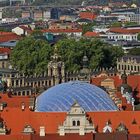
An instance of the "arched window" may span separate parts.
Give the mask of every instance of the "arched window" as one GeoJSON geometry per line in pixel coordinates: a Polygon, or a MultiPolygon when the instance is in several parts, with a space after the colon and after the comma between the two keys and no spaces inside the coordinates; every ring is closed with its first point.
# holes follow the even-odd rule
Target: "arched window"
{"type": "Polygon", "coordinates": [[[76,121],[72,121],[72,125],[75,126],[76,126],[76,121]]]}
{"type": "Polygon", "coordinates": [[[77,126],[80,126],[80,121],[78,119],[77,124],[77,126]]]}

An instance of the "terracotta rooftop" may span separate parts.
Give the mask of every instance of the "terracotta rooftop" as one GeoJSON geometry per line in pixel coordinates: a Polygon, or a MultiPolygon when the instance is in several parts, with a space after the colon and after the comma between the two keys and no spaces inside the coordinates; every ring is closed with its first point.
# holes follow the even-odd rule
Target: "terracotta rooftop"
{"type": "Polygon", "coordinates": [[[123,34],[135,34],[140,32],[140,29],[130,29],[119,27],[113,27],[109,29],[108,32],[116,33],[123,34]]]}
{"type": "Polygon", "coordinates": [[[19,40],[21,37],[15,34],[16,33],[8,32],[0,32],[0,43],[3,42],[5,42],[13,40],[19,40]]]}
{"type": "MultiPolygon", "coordinates": [[[[5,121],[8,128],[11,128],[11,135],[21,134],[22,131],[25,125],[31,125],[35,130],[38,135],[39,131],[39,127],[41,126],[45,126],[45,128],[46,134],[50,134],[57,133],[58,129],[58,126],[62,124],[64,121],[66,117],[67,113],[65,112],[51,112],[53,113],[47,112],[32,112],[27,109],[24,110],[26,111],[23,111],[19,108],[10,108],[6,107],[0,114],[1,114],[1,118],[5,121]],[[16,117],[16,122],[15,120],[16,117]],[[18,114],[18,118],[17,116],[18,114]]],[[[116,129],[120,123],[123,123],[127,127],[130,134],[140,134],[140,130],[139,125],[140,127],[140,122],[139,115],[140,117],[140,112],[128,111],[118,111],[114,112],[87,112],[88,117],[91,118],[92,122],[94,123],[95,127],[98,127],[98,132],[102,133],[103,129],[104,128],[107,121],[110,120],[112,129],[113,129],[113,132],[116,132],[116,129]],[[133,121],[135,118],[136,123],[134,124],[133,125],[133,121]]]]}
{"type": "Polygon", "coordinates": [[[12,108],[16,107],[21,108],[21,105],[24,101],[25,106],[28,107],[29,107],[29,102],[30,98],[27,96],[12,96],[10,97],[6,94],[0,94],[0,103],[4,102],[8,104],[6,105],[10,108],[12,108]]]}
{"type": "MultiPolygon", "coordinates": [[[[135,89],[139,92],[138,97],[140,97],[140,75],[128,75],[127,78],[127,83],[131,86],[133,90],[135,89]]],[[[94,77],[91,79],[91,83],[97,85],[95,86],[100,86],[101,82],[107,78],[108,77],[102,76],[104,77],[94,77]]],[[[122,82],[121,77],[117,76],[111,76],[110,79],[111,77],[114,81],[114,83],[116,88],[120,85],[121,85],[122,82]]]]}
{"type": "Polygon", "coordinates": [[[85,33],[84,36],[87,37],[99,37],[99,33],[89,31],[85,33]]]}
{"type": "Polygon", "coordinates": [[[24,26],[18,26],[21,28],[26,31],[30,33],[32,32],[31,28],[24,26]]]}
{"type": "Polygon", "coordinates": [[[96,14],[91,12],[80,12],[79,17],[81,18],[93,20],[96,18],[96,14]]]}
{"type": "Polygon", "coordinates": [[[0,53],[5,53],[10,54],[11,53],[11,49],[7,48],[0,48],[0,53]]]}

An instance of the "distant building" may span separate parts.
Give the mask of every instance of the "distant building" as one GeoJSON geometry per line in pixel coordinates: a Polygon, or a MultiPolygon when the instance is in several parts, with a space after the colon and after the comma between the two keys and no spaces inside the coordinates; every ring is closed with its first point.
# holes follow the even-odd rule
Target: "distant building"
{"type": "Polygon", "coordinates": [[[22,18],[31,18],[31,12],[29,11],[22,11],[22,18]]]}
{"type": "Polygon", "coordinates": [[[43,12],[43,19],[45,20],[49,20],[51,17],[51,13],[49,9],[48,11],[46,10],[44,11],[43,12]]]}
{"type": "Polygon", "coordinates": [[[125,56],[117,60],[117,68],[118,72],[123,73],[125,71],[127,74],[136,73],[140,74],[140,56],[125,56]]]}
{"type": "Polygon", "coordinates": [[[137,37],[140,30],[140,29],[130,29],[119,27],[113,27],[109,29],[106,34],[108,39],[110,39],[116,41],[122,40],[123,42],[123,40],[130,41],[134,41],[132,40],[137,41],[137,37]]]}
{"type": "Polygon", "coordinates": [[[29,35],[32,31],[31,28],[30,28],[26,26],[18,26],[14,28],[13,27],[12,32],[20,36],[25,36],[29,35]]]}
{"type": "Polygon", "coordinates": [[[47,29],[41,30],[45,33],[52,33],[54,35],[60,35],[64,34],[71,37],[77,37],[77,38],[82,36],[82,29],[76,29],[78,28],[74,29],[47,29]]]}
{"type": "Polygon", "coordinates": [[[140,14],[132,14],[128,17],[130,18],[130,22],[134,22],[138,24],[140,24],[140,14]]]}
{"type": "Polygon", "coordinates": [[[104,25],[106,25],[110,24],[114,22],[117,22],[118,20],[118,16],[114,15],[100,15],[98,16],[97,16],[95,20],[96,20],[96,22],[102,25],[106,24],[104,25]]]}
{"type": "Polygon", "coordinates": [[[9,63],[9,57],[11,50],[12,49],[6,48],[0,48],[0,68],[9,68],[10,64],[9,63]]]}
{"type": "Polygon", "coordinates": [[[36,21],[43,20],[43,11],[41,10],[36,10],[34,11],[33,12],[33,19],[36,21]]]}
{"type": "Polygon", "coordinates": [[[51,11],[51,19],[59,19],[59,17],[61,14],[61,13],[60,9],[56,8],[52,8],[51,11]]]}
{"type": "Polygon", "coordinates": [[[75,21],[78,17],[76,14],[72,14],[66,15],[68,14],[62,14],[64,15],[60,15],[59,19],[62,21],[71,21],[71,22],[75,21]]]}
{"type": "Polygon", "coordinates": [[[2,18],[2,9],[0,9],[0,21],[2,18]]]}

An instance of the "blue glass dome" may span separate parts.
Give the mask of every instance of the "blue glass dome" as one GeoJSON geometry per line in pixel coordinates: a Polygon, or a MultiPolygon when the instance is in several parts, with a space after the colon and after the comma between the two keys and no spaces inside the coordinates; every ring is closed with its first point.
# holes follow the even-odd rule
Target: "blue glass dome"
{"type": "Polygon", "coordinates": [[[74,81],[74,82],[63,83],[50,88],[37,97],[36,104],[36,111],[43,112],[64,112],[69,111],[74,102],[77,101],[81,107],[85,109],[85,111],[109,111],[118,110],[117,106],[114,103],[106,92],[98,87],[90,84],[88,83],[78,81],[74,81]]]}

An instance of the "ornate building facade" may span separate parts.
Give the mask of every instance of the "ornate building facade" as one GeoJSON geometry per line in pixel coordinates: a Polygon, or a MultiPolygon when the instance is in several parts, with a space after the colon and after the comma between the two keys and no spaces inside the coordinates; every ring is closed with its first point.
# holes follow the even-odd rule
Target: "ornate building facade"
{"type": "Polygon", "coordinates": [[[61,124],[58,128],[58,133],[62,136],[66,135],[64,134],[73,133],[79,133],[79,135],[85,135],[85,133],[91,133],[91,132],[95,133],[95,128],[92,122],[92,121],[87,118],[85,110],[81,107],[80,106],[78,103],[79,102],[75,102],[72,106],[70,110],[67,114],[67,116],[65,120],[62,125],[61,124]]]}
{"type": "Polygon", "coordinates": [[[134,73],[140,74],[140,56],[125,56],[117,60],[117,69],[119,73],[120,71],[121,75],[124,71],[125,70],[127,74],[134,73]]]}
{"type": "Polygon", "coordinates": [[[83,68],[78,72],[70,73],[65,70],[65,66],[64,62],[61,61],[61,56],[59,56],[57,52],[57,48],[55,48],[54,53],[51,57],[51,61],[48,64],[48,68],[45,72],[40,75],[36,75],[36,74],[30,76],[23,74],[25,73],[20,73],[17,71],[13,69],[5,68],[6,69],[0,68],[1,77],[1,81],[5,82],[7,85],[8,92],[10,92],[16,96],[26,96],[34,94],[38,94],[51,87],[58,84],[69,81],[80,80],[89,82],[90,80],[90,72],[87,66],[88,61],[87,56],[84,56],[82,62],[83,60],[83,68]]]}

